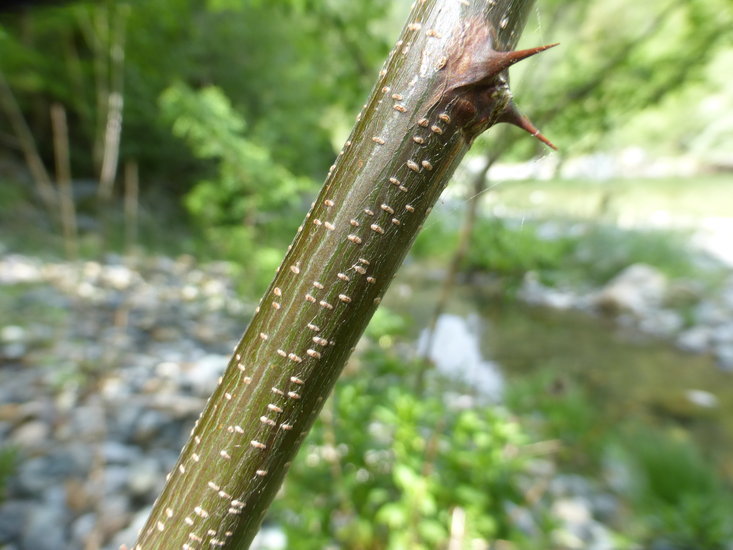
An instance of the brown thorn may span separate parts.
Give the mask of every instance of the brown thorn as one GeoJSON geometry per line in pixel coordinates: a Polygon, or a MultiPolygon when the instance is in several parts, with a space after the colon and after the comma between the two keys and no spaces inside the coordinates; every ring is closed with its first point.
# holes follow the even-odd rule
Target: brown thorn
{"type": "Polygon", "coordinates": [[[491,72],[495,74],[507,69],[512,65],[522,60],[554,47],[560,43],[546,45],[528,49],[512,51],[496,51],[492,57],[491,63],[492,65],[491,72]]]}
{"type": "Polygon", "coordinates": [[[512,124],[526,131],[554,150],[558,148],[538,130],[527,117],[521,114],[513,101],[510,101],[496,121],[512,124]]]}

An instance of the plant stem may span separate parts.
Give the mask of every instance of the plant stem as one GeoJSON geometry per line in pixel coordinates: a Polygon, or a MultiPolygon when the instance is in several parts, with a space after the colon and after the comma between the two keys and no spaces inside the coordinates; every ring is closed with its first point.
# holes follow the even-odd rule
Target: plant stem
{"type": "Polygon", "coordinates": [[[4,75],[0,71],[0,105],[3,109],[12,127],[20,147],[24,155],[28,169],[33,178],[38,195],[41,199],[51,219],[54,219],[55,211],[56,193],[51,182],[51,179],[40,155],[35,140],[21,109],[4,75]]]}
{"type": "Polygon", "coordinates": [[[515,45],[533,0],[462,1],[456,0],[418,0],[353,130],[238,346],[218,387],[200,417],[141,534],[136,548],[161,550],[187,548],[248,548],[296,453],[429,212],[476,135],[498,121],[508,108],[510,96],[505,77],[510,55],[501,53],[515,45]]]}
{"type": "Polygon", "coordinates": [[[58,102],[51,105],[51,115],[58,194],[61,224],[66,255],[70,259],[76,259],[78,255],[78,243],[76,214],[71,177],[69,150],[68,129],[65,108],[58,102]]]}

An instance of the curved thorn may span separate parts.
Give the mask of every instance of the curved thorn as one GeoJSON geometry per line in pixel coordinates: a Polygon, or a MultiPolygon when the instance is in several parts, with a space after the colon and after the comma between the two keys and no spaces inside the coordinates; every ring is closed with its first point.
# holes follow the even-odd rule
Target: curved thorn
{"type": "Polygon", "coordinates": [[[536,128],[529,119],[529,118],[521,114],[513,101],[510,101],[504,110],[497,119],[498,122],[505,122],[516,126],[526,131],[554,150],[558,148],[536,128]]]}
{"type": "Polygon", "coordinates": [[[522,60],[554,47],[560,43],[554,43],[552,44],[546,45],[528,49],[511,51],[497,51],[492,62],[492,70],[498,73],[499,72],[509,68],[512,65],[522,60]]]}

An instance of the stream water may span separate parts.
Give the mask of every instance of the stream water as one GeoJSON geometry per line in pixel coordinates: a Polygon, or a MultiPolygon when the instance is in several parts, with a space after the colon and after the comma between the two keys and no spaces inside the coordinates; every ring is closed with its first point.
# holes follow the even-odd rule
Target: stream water
{"type": "MultiPolygon", "coordinates": [[[[733,480],[733,374],[721,370],[710,356],[685,353],[670,343],[620,326],[610,319],[577,311],[564,311],[527,306],[517,301],[501,301],[496,295],[478,288],[464,286],[457,289],[445,315],[440,319],[432,347],[431,355],[438,369],[444,373],[451,372],[488,394],[497,394],[505,384],[548,369],[581,386],[609,424],[623,420],[655,425],[672,426],[688,431],[729,480],[733,480]]],[[[408,282],[406,277],[397,281],[386,302],[387,306],[412,317],[419,348],[425,344],[425,326],[430,318],[438,291],[438,284],[408,282]]]]}

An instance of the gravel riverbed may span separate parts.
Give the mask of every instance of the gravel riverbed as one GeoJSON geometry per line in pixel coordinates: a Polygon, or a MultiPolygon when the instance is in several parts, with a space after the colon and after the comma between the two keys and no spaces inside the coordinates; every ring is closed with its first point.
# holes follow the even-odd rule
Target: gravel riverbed
{"type": "MultiPolygon", "coordinates": [[[[7,254],[0,257],[0,307],[5,313],[0,323],[0,441],[16,455],[16,467],[7,481],[6,498],[0,505],[0,548],[7,550],[50,550],[86,548],[117,549],[121,543],[131,544],[197,416],[215,386],[254,306],[238,298],[229,268],[221,262],[200,266],[191,257],[126,260],[109,256],[104,263],[88,261],[64,262],[7,254]]],[[[702,296],[670,282],[649,266],[632,266],[603,289],[583,294],[546,288],[529,276],[520,294],[525,301],[551,307],[610,311],[621,321],[668,338],[689,351],[715,354],[722,368],[733,369],[733,276],[712,296],[702,296]],[[674,307],[674,293],[694,293],[687,320],[674,307]]]]}

